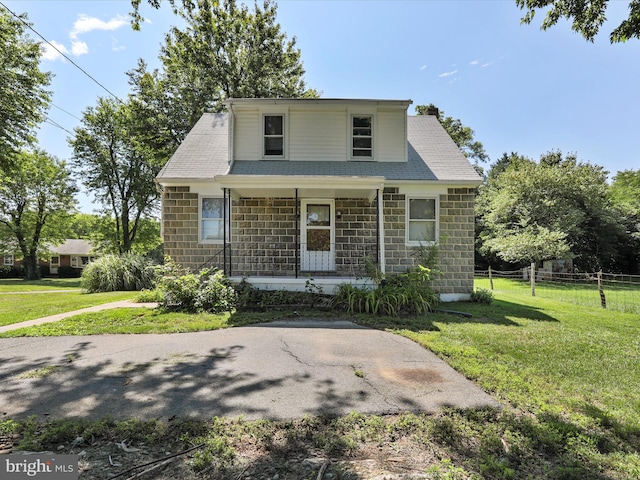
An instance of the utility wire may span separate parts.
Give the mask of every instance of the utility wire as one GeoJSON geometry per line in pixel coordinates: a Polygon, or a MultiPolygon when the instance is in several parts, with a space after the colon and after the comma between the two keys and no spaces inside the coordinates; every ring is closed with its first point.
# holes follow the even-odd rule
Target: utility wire
{"type": "Polygon", "coordinates": [[[45,42],[71,63],[99,86],[121,103],[123,103],[122,100],[108,89],[101,83],[81,67],[53,44],[37,31],[28,23],[22,18],[10,9],[3,3],[0,0],[0,5],[7,11],[37,35],[45,42]]]}
{"type": "Polygon", "coordinates": [[[72,132],[49,118],[47,118],[46,117],[45,122],[50,124],[65,131],[66,132],[75,137],[75,133],[72,132]]]}
{"type": "Polygon", "coordinates": [[[80,121],[82,121],[82,119],[64,109],[52,103],[51,105],[54,107],[58,108],[58,109],[76,119],[80,121]]]}

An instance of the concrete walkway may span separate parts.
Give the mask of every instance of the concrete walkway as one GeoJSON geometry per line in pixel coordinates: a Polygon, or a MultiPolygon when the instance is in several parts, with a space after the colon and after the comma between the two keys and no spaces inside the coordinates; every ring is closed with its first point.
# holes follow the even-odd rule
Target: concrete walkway
{"type": "Polygon", "coordinates": [[[94,312],[110,309],[119,308],[140,308],[144,307],[149,308],[154,308],[158,305],[155,303],[136,303],[129,300],[125,300],[123,301],[111,302],[82,309],[58,314],[37,319],[1,326],[0,327],[0,333],[6,332],[8,331],[57,321],[83,313],[94,312]]]}

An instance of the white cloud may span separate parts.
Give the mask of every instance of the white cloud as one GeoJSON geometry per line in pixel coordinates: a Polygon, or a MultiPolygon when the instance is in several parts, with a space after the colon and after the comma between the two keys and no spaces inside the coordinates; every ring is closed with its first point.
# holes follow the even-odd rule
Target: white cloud
{"type": "Polygon", "coordinates": [[[491,62],[487,62],[481,65],[481,67],[485,68],[489,66],[494,64],[496,62],[492,61],[491,62]]]}
{"type": "Polygon", "coordinates": [[[62,58],[62,54],[67,54],[69,53],[65,46],[55,41],[51,41],[50,44],[46,43],[41,43],[42,59],[51,61],[55,61],[62,58]]]}
{"type": "Polygon", "coordinates": [[[106,22],[95,17],[91,17],[85,14],[80,14],[74,24],[72,29],[69,34],[69,37],[74,40],[81,34],[88,33],[95,30],[112,31],[122,27],[128,24],[128,20],[126,16],[122,15],[119,15],[106,22]]]}
{"type": "Polygon", "coordinates": [[[442,73],[437,76],[441,78],[448,77],[455,75],[458,71],[459,70],[452,70],[454,71],[446,72],[442,73]]]}
{"type": "Polygon", "coordinates": [[[87,54],[89,51],[88,45],[84,42],[80,41],[73,41],[72,43],[72,47],[71,51],[74,56],[79,56],[85,54],[87,54]]]}
{"type": "Polygon", "coordinates": [[[112,37],[111,40],[111,47],[112,51],[116,52],[121,51],[126,49],[127,48],[123,45],[119,44],[118,40],[114,37],[112,37]]]}
{"type": "Polygon", "coordinates": [[[419,70],[421,71],[426,69],[427,67],[427,65],[424,65],[420,67],[419,70]]]}
{"type": "Polygon", "coordinates": [[[479,59],[478,61],[477,59],[472,61],[468,64],[473,65],[478,65],[479,63],[479,59]]]}

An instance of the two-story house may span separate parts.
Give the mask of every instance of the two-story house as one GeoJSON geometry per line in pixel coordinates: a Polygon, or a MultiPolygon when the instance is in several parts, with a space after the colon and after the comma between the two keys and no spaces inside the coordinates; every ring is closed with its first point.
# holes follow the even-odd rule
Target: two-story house
{"type": "Polygon", "coordinates": [[[474,246],[474,191],[482,180],[437,120],[437,115],[407,116],[410,100],[322,99],[227,99],[227,113],[203,115],[156,178],[162,190],[162,222],[165,253],[184,266],[197,270],[205,265],[222,267],[231,278],[244,279],[261,288],[303,289],[310,277],[328,293],[339,283],[362,281],[365,257],[371,258],[386,275],[400,273],[417,264],[416,249],[420,246],[438,245],[442,276],[435,284],[444,301],[468,297],[473,289],[474,246]]]}

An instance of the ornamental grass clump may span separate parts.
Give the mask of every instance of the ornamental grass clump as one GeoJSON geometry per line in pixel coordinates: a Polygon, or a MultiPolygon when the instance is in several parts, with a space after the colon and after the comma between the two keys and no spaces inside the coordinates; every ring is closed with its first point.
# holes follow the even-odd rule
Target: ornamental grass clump
{"type": "Polygon", "coordinates": [[[154,288],[157,276],[157,270],[153,262],[139,255],[129,254],[116,255],[110,254],[101,257],[86,266],[81,276],[81,288],[89,293],[116,291],[135,291],[154,288]]]}

